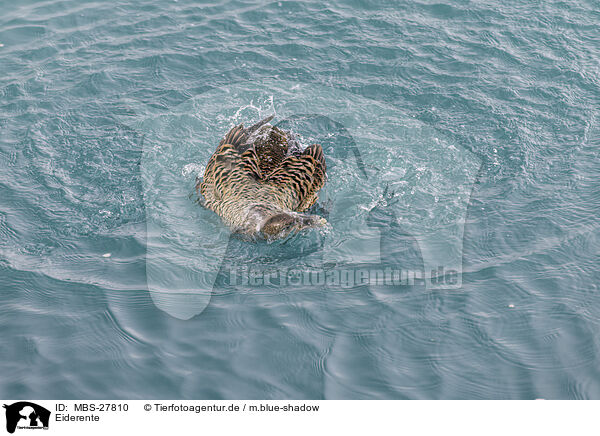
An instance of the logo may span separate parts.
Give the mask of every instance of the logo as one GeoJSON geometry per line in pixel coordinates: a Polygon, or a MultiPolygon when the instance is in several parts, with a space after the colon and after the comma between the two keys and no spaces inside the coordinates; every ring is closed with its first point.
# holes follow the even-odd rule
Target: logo
{"type": "Polygon", "coordinates": [[[51,412],[43,407],[31,402],[22,401],[7,405],[2,406],[6,409],[6,428],[9,433],[14,433],[16,428],[23,429],[48,429],[51,412]]]}

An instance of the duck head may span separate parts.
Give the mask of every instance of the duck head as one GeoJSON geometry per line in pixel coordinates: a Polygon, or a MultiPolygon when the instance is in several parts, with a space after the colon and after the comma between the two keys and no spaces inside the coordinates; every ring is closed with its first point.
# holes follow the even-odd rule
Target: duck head
{"type": "Polygon", "coordinates": [[[285,237],[292,232],[296,232],[303,229],[320,227],[324,226],[327,222],[324,218],[316,215],[308,215],[295,213],[279,212],[267,218],[263,223],[259,231],[268,239],[276,239],[285,237]]]}

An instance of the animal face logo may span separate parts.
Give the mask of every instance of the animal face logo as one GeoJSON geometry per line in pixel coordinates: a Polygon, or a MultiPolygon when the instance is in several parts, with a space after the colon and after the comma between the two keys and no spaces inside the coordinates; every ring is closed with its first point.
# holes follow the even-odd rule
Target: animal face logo
{"type": "Polygon", "coordinates": [[[6,409],[6,428],[9,433],[14,433],[17,428],[30,429],[48,429],[51,412],[43,407],[31,402],[22,401],[7,405],[2,406],[6,409]]]}

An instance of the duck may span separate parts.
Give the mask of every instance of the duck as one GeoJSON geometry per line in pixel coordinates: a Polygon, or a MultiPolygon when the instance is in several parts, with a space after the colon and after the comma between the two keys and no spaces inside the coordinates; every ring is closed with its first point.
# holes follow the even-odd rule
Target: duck
{"type": "Polygon", "coordinates": [[[262,237],[268,239],[278,239],[305,229],[322,227],[328,222],[319,215],[306,213],[318,200],[318,194],[326,181],[326,162],[321,144],[313,144],[303,149],[295,135],[270,124],[274,114],[247,128],[242,124],[233,127],[224,137],[208,161],[202,178],[197,178],[195,188],[202,205],[216,213],[229,228],[235,233],[251,237],[262,237]]]}

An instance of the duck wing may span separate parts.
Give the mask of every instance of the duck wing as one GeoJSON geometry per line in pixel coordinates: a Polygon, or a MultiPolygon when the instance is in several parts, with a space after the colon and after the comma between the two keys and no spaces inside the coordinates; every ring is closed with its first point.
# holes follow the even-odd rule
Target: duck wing
{"type": "Polygon", "coordinates": [[[248,183],[249,179],[258,180],[262,178],[262,174],[256,152],[253,148],[248,148],[247,140],[252,133],[273,119],[274,114],[260,121],[247,129],[241,124],[232,128],[221,141],[206,166],[203,178],[197,178],[196,189],[205,197],[205,205],[210,208],[211,204],[222,199],[224,195],[229,195],[241,186],[248,183]]]}
{"type": "Polygon", "coordinates": [[[313,144],[298,155],[292,155],[285,158],[278,167],[269,174],[264,177],[264,183],[272,185],[278,188],[282,195],[286,195],[289,197],[281,200],[285,204],[291,204],[293,210],[301,212],[311,207],[316,201],[318,197],[318,192],[325,183],[326,165],[322,147],[318,144],[313,144]]]}
{"type": "Polygon", "coordinates": [[[240,153],[230,144],[222,144],[211,157],[206,167],[202,181],[198,180],[196,187],[204,197],[206,202],[206,206],[210,208],[210,204],[216,202],[220,201],[227,197],[236,197],[245,193],[262,178],[262,173],[258,163],[258,158],[254,149],[248,149],[244,153],[240,153]]]}

